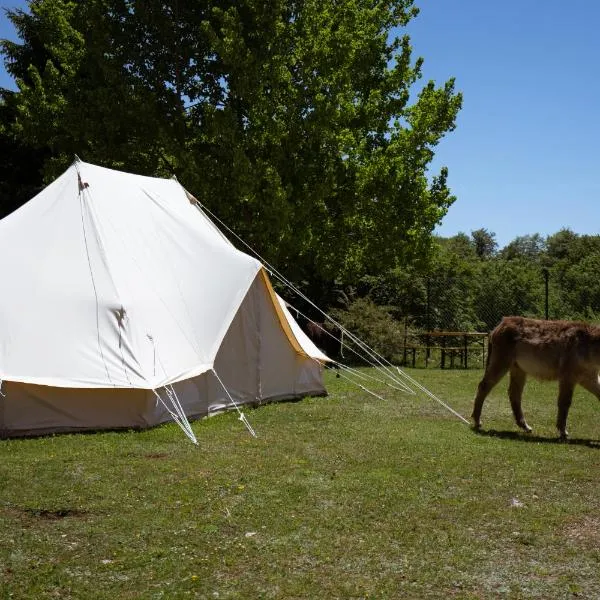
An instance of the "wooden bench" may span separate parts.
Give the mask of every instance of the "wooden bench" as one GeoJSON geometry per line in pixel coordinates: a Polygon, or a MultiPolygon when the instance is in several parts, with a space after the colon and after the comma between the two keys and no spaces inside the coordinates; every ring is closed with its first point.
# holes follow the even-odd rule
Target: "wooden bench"
{"type": "Polygon", "coordinates": [[[486,340],[489,334],[482,332],[431,331],[422,333],[419,337],[425,340],[423,344],[404,344],[404,364],[408,364],[409,353],[412,366],[415,367],[418,353],[425,352],[425,366],[428,366],[433,350],[440,353],[440,368],[444,369],[448,366],[453,369],[457,358],[461,368],[468,368],[470,352],[477,351],[482,353],[482,366],[485,366],[486,352],[486,340]]]}

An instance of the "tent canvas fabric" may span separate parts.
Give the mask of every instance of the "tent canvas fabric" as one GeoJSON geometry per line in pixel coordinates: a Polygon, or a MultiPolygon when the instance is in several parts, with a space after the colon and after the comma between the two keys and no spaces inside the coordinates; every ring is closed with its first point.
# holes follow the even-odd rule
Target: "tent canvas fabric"
{"type": "Polygon", "coordinates": [[[239,405],[325,394],[321,366],[329,359],[306,337],[273,289],[261,263],[236,249],[190,200],[190,196],[176,180],[139,176],[76,161],[66,172],[21,208],[0,221],[0,271],[3,291],[0,295],[0,378],[3,382],[0,399],[0,433],[5,436],[71,430],[151,426],[172,419],[166,407],[155,395],[174,389],[188,419],[239,405]]]}

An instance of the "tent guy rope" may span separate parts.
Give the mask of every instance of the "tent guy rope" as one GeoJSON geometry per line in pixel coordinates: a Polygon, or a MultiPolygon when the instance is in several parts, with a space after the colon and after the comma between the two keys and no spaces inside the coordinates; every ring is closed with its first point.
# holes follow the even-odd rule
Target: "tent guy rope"
{"type": "Polygon", "coordinates": [[[398,367],[396,367],[399,373],[403,376],[416,387],[432,399],[437,402],[448,411],[453,414],[462,421],[466,424],[470,426],[470,422],[438,397],[405,372],[398,367]]]}
{"type": "Polygon", "coordinates": [[[239,416],[239,420],[245,425],[249,432],[253,437],[258,437],[255,431],[250,424],[245,415],[240,409],[238,404],[235,401],[222,381],[215,369],[213,367],[212,371],[218,381],[227,395],[229,399],[237,411],[239,416]]]}
{"type": "Polygon", "coordinates": [[[202,212],[206,211],[210,216],[218,222],[264,264],[272,275],[321,314],[326,319],[330,322],[346,335],[381,367],[386,375],[400,385],[404,385],[396,378],[394,373],[389,367],[395,367],[392,364],[334,319],[319,307],[290,281],[286,278],[274,267],[211,211],[197,200],[193,195],[186,191],[189,197],[193,199],[196,206],[202,212]],[[384,366],[386,362],[388,366],[384,366]]]}
{"type": "Polygon", "coordinates": [[[157,400],[157,404],[160,402],[189,439],[196,445],[199,445],[196,437],[176,395],[173,390],[174,397],[177,398],[175,402],[170,392],[165,386],[165,390],[175,410],[172,410],[164,400],[156,389],[151,389],[157,400]]]}
{"type": "Polygon", "coordinates": [[[404,393],[410,393],[411,395],[415,395],[415,391],[407,387],[401,388],[395,386],[386,381],[374,376],[360,371],[342,363],[335,360],[334,364],[338,366],[339,368],[352,373],[357,377],[361,379],[369,379],[385,385],[391,388],[404,393]]]}
{"type": "Polygon", "coordinates": [[[380,400],[386,400],[382,396],[378,394],[367,388],[361,384],[355,381],[346,375],[342,372],[341,372],[337,374],[344,379],[355,385],[364,391],[380,400]]]}
{"type": "MultiPolygon", "coordinates": [[[[337,338],[334,334],[330,332],[320,324],[311,319],[294,306],[291,306],[293,310],[337,342],[341,343],[341,338],[337,338]]],[[[347,344],[346,348],[352,352],[356,356],[367,362],[371,366],[384,375],[389,377],[387,370],[382,365],[372,362],[356,351],[352,346],[347,344]]],[[[390,378],[398,385],[402,388],[393,388],[413,395],[416,393],[409,386],[400,381],[396,378],[390,378]]],[[[340,366],[343,363],[337,362],[340,366]]]]}
{"type": "Polygon", "coordinates": [[[206,212],[266,266],[271,274],[316,310],[326,319],[335,326],[378,364],[386,375],[396,383],[404,387],[408,385],[394,375],[393,368],[399,375],[463,422],[470,425],[468,420],[398,367],[395,366],[339,323],[319,307],[290,281],[280,273],[253,248],[217,216],[186,190],[188,196],[202,213],[206,212]]]}

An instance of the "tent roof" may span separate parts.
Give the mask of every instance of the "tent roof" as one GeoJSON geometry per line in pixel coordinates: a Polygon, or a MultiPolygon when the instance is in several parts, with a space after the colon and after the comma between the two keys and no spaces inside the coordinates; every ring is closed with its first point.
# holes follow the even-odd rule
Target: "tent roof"
{"type": "Polygon", "coordinates": [[[211,368],[222,340],[247,291],[262,265],[255,259],[236,250],[203,214],[190,204],[185,191],[177,181],[129,174],[78,161],[33,199],[0,222],[0,270],[4,287],[0,299],[0,375],[2,379],[65,387],[132,387],[153,388],[197,375],[211,368]]]}

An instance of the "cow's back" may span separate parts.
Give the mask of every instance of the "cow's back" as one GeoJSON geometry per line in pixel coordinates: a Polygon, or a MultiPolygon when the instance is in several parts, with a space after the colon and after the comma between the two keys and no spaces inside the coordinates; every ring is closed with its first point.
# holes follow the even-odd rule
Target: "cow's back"
{"type": "Polygon", "coordinates": [[[517,317],[505,317],[492,333],[491,340],[494,352],[499,351],[509,354],[511,362],[527,373],[539,379],[551,380],[558,379],[569,373],[576,377],[578,372],[590,368],[586,363],[589,352],[589,326],[583,323],[563,321],[550,321],[517,317]]]}

